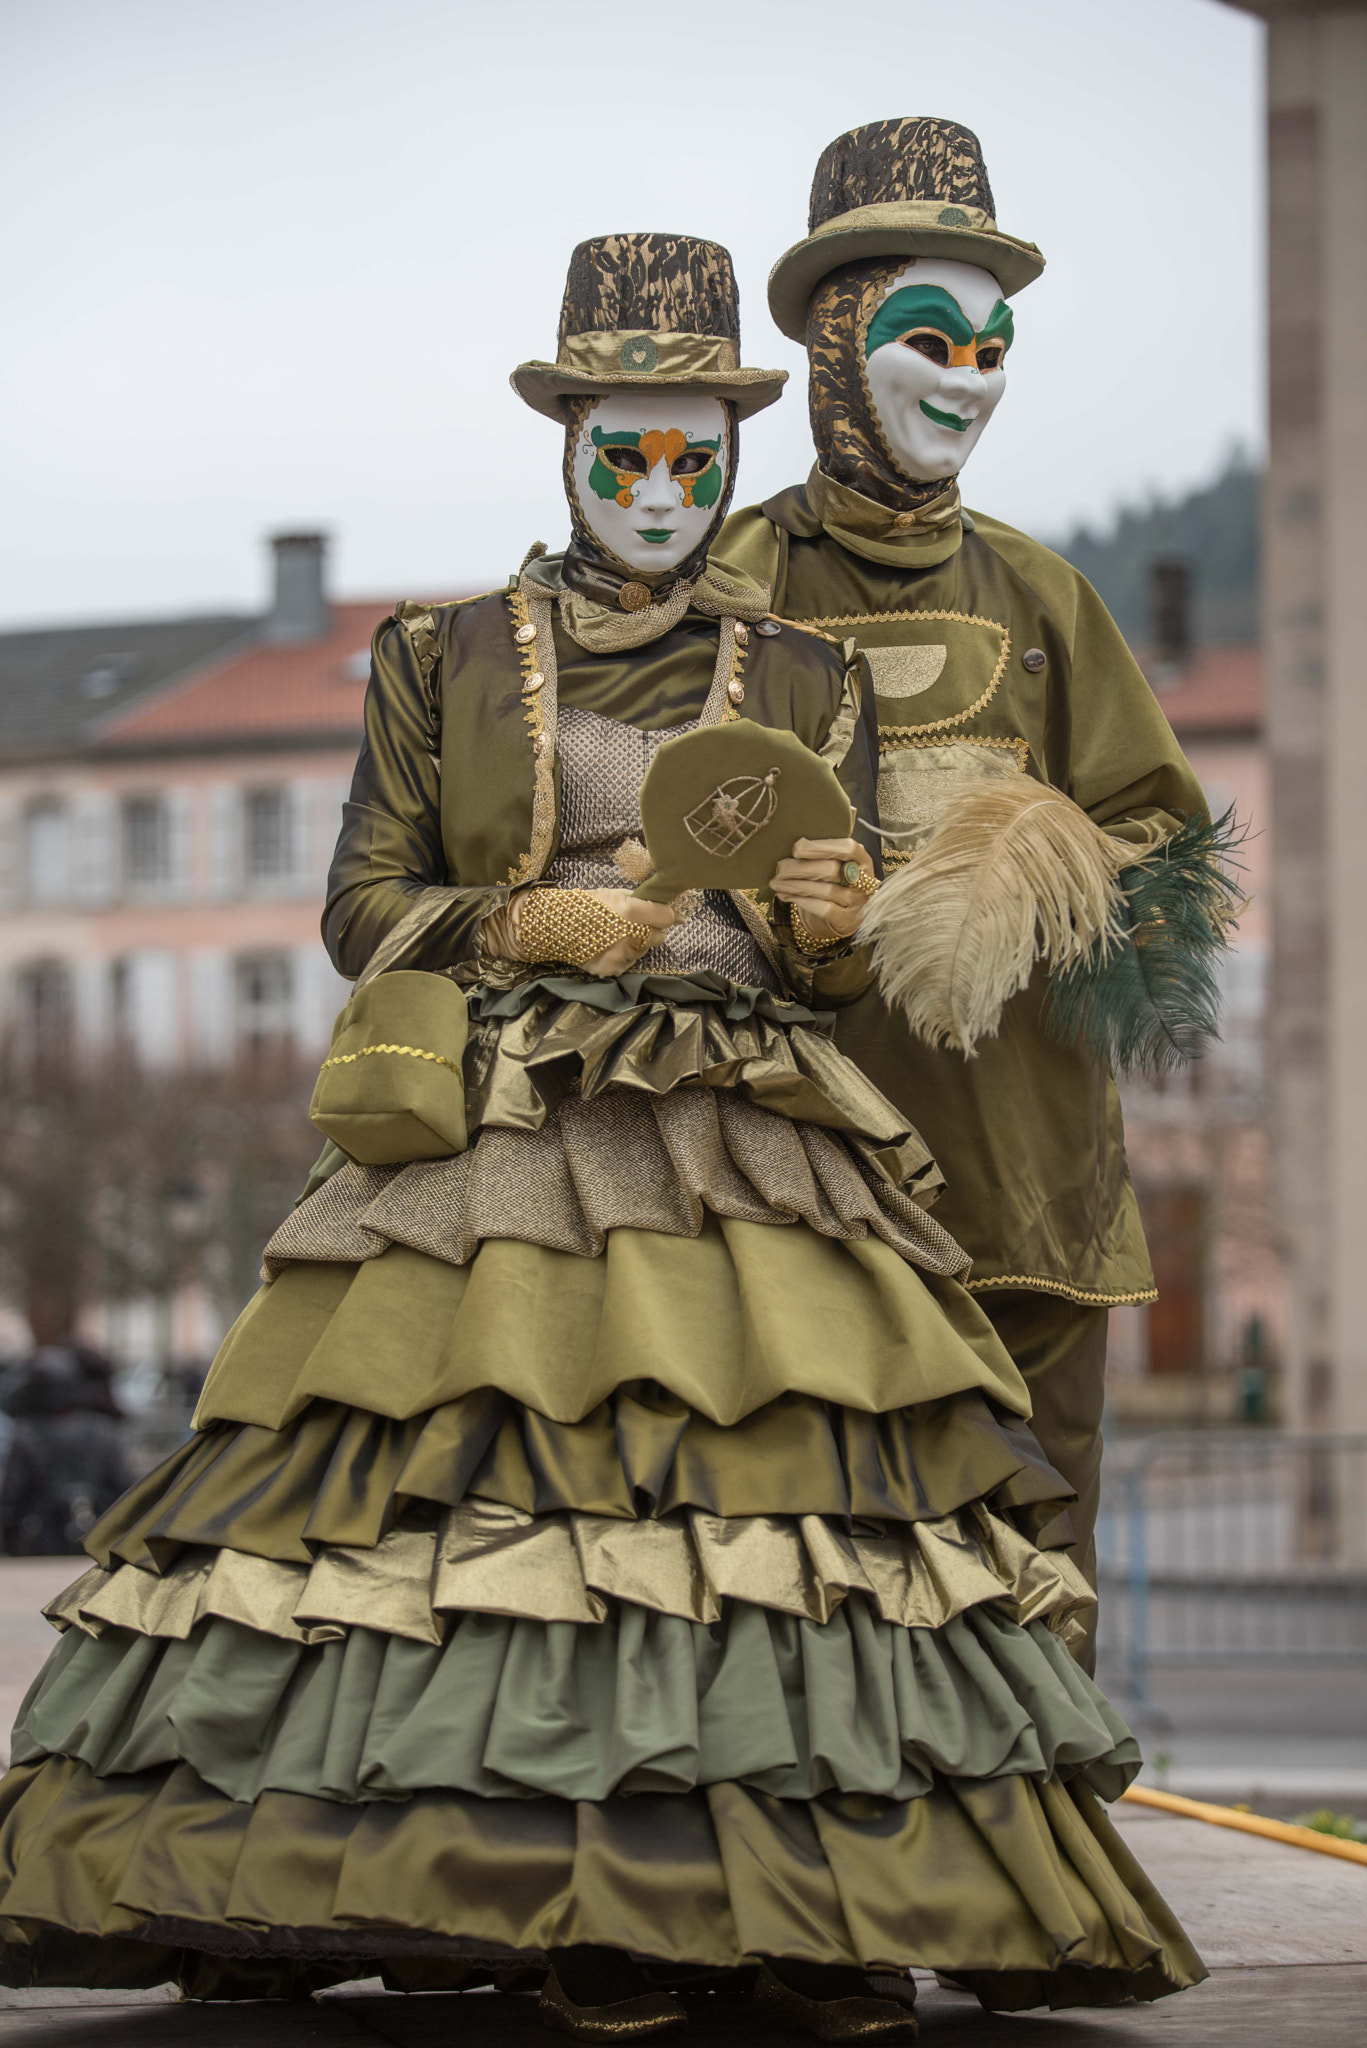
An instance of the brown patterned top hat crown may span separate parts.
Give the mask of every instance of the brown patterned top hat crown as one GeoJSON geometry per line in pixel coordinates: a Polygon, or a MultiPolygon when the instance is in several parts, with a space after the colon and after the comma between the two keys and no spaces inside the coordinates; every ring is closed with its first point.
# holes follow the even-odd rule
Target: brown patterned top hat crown
{"type": "Polygon", "coordinates": [[[776,400],[787,372],[744,368],[740,365],[738,296],[730,253],[719,244],[686,236],[639,233],[602,236],[579,244],[571,256],[560,319],[556,363],[525,362],[512,373],[511,384],[528,404],[552,418],[563,419],[562,399],[576,395],[603,395],[619,387],[672,386],[733,400],[742,419],[776,400]]]}
{"type": "Polygon", "coordinates": [[[935,255],[975,264],[995,275],[1008,298],[1040,274],[1045,262],[1036,246],[1004,234],[997,226],[993,196],[978,138],[961,124],[932,117],[910,117],[867,124],[841,135],[822,152],[813,181],[807,237],[786,252],[775,266],[769,281],[769,303],[777,326],[795,341],[805,339],[807,306],[817,282],[832,270],[862,257],[935,255]]]}

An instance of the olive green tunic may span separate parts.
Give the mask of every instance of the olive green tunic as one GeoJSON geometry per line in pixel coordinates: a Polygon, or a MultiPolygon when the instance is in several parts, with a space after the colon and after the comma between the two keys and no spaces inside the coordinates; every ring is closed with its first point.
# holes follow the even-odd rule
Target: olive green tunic
{"type": "MultiPolygon", "coordinates": [[[[731,515],[715,552],[724,567],[770,583],[776,613],[858,641],[872,667],[879,731],[879,802],[884,826],[924,834],[964,777],[1024,773],[1062,789],[1113,836],[1138,841],[1151,820],[1173,829],[1183,816],[1207,813],[1201,788],[1117,627],[1085,579],[1054,553],[1001,522],[938,502],[929,524],[897,525],[893,514],[814,472],[808,484],[731,515]]],[[[870,992],[841,1015],[838,1043],[919,1128],[949,1182],[937,1214],[973,1257],[972,1289],[1026,1287],[1097,1305],[1153,1300],[1153,1277],[1125,1158],[1120,1105],[1110,1072],[1087,1053],[1056,1044],[1043,1024],[1043,976],[1007,1006],[1000,1034],[972,1057],[923,1045],[870,992]]]]}

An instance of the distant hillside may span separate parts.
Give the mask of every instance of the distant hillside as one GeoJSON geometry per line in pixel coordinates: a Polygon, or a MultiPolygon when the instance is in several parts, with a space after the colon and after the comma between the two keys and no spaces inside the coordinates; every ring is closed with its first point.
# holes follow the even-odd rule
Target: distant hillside
{"type": "Polygon", "coordinates": [[[1143,642],[1149,635],[1149,571],[1157,556],[1188,561],[1193,573],[1194,627],[1198,642],[1250,642],[1258,639],[1259,511],[1261,476],[1242,455],[1234,457],[1217,480],[1176,500],[1153,499],[1147,506],[1120,508],[1108,532],[1081,526],[1066,538],[1049,543],[1080,570],[1097,589],[1128,639],[1143,642]]]}

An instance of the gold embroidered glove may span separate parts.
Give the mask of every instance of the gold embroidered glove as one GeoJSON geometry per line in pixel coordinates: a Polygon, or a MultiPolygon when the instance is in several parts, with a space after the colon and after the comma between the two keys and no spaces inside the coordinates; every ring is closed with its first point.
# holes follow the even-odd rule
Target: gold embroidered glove
{"type": "Polygon", "coordinates": [[[520,957],[532,963],[562,962],[586,968],[619,942],[629,941],[643,950],[656,935],[646,925],[621,918],[587,891],[536,887],[518,897],[514,940],[520,957]]]}

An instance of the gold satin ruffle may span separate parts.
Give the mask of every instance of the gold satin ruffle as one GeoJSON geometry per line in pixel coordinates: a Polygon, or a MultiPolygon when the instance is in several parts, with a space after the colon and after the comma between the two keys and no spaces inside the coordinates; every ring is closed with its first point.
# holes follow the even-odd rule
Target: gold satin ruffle
{"type": "Polygon", "coordinates": [[[445,1791],[349,1806],[277,1791],[235,1804],[182,1764],[100,1779],[81,1763],[55,1758],[14,1768],[0,1785],[0,1922],[8,1980],[106,1984],[117,1959],[120,1983],[165,1982],[166,1953],[142,1950],[129,1936],[197,1953],[349,1959],[420,1955],[503,1956],[581,1942],[612,1945],[666,1961],[730,1968],[756,1955],[989,1973],[974,1987],[994,2007],[1101,2005],[1159,1997],[1200,1981],[1205,1972],[1183,1931],[1091,1794],[1075,1782],[941,1780],[924,1796],[901,1803],[859,1794],[787,1801],[726,1781],[686,1794],[642,1794],[593,1802],[548,1797],[510,1802],[445,1791]]]}
{"type": "Polygon", "coordinates": [[[414,1501],[447,1508],[470,1496],[540,1513],[570,1510],[632,1519],[695,1507],[720,1516],[812,1514],[873,1522],[936,1519],[980,1498],[1024,1527],[1042,1549],[1070,1543],[1066,1483],[1044,1460],[1026,1424],[998,1413],[975,1391],[876,1416],[801,1395],[784,1395],[728,1428],[721,1428],[654,1384],[622,1388],[578,1423],[556,1423],[489,1387],[403,1421],[318,1400],[282,1430],[220,1422],[194,1435],[130,1489],[89,1534],[85,1547],[99,1563],[125,1562],[163,1571],[189,1545],[226,1548],[308,1565],[326,1544],[374,1545],[414,1501]]]}
{"type": "Polygon", "coordinates": [[[993,1601],[1020,1624],[1043,1620],[1066,1642],[1078,1639],[1095,1596],[1066,1553],[1040,1551],[1006,1521],[979,1505],[940,1519],[853,1534],[818,1516],[726,1518],[693,1511],[677,1518],[636,1520],[571,1513],[536,1516],[500,1504],[470,1501],[442,1516],[436,1529],[395,1528],[373,1547],[328,1546],[310,1567],[225,1551],[186,1554],[161,1577],[134,1566],[93,1567],[44,1610],[55,1625],[99,1633],[107,1626],[184,1639],[206,1615],[222,1616],[294,1642],[318,1642],[356,1626],[439,1645],[450,1614],[470,1611],[594,1626],[607,1618],[610,1602],[630,1603],[704,1624],[719,1621],[725,1600],[741,1601],[824,1623],[849,1596],[865,1596],[882,1619],[902,1627],[936,1629],[970,1607],[993,1601]]]}
{"type": "Polygon", "coordinates": [[[587,1257],[601,1256],[611,1230],[629,1227],[696,1239],[708,1213],[765,1225],[803,1224],[829,1238],[858,1241],[875,1234],[916,1266],[947,1276],[967,1273],[968,1256],[909,1191],[892,1180],[876,1155],[876,1138],[788,1120],[733,1092],[692,1087],[656,1096],[617,1085],[608,1092],[564,1099],[534,1128],[486,1125],[469,1150],[449,1158],[386,1168],[348,1163],[286,1217],[265,1248],[266,1271],[277,1274],[290,1261],[363,1262],[397,1243],[458,1266],[470,1262],[486,1239],[513,1239],[587,1257]]]}

